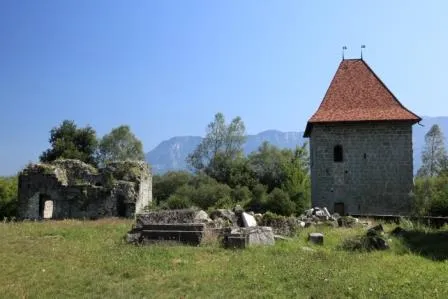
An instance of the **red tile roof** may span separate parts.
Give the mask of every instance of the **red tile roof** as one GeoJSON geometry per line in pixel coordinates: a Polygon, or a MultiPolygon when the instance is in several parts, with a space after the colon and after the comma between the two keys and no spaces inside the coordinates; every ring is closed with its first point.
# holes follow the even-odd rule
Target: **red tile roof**
{"type": "Polygon", "coordinates": [[[341,62],[337,71],[326,93],[324,98],[315,114],[309,119],[304,136],[308,138],[313,124],[318,123],[380,121],[410,121],[415,123],[421,120],[421,118],[404,107],[385,85],[376,75],[363,59],[346,59],[341,62]]]}

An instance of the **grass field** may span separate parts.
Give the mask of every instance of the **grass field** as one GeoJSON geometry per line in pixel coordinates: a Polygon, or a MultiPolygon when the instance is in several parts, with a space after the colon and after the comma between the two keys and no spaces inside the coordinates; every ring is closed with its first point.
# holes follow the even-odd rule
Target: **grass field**
{"type": "Polygon", "coordinates": [[[448,231],[413,231],[406,240],[392,239],[391,250],[382,252],[347,252],[337,248],[345,238],[364,232],[360,230],[324,228],[325,246],[312,246],[305,241],[308,232],[319,230],[315,228],[306,229],[290,241],[279,241],[272,247],[256,247],[243,250],[225,250],[213,243],[198,247],[158,245],[143,247],[125,244],[122,238],[131,225],[131,221],[114,219],[95,221],[55,221],[0,224],[0,297],[5,298],[226,298],[341,298],[346,297],[365,298],[448,298],[448,231]]]}

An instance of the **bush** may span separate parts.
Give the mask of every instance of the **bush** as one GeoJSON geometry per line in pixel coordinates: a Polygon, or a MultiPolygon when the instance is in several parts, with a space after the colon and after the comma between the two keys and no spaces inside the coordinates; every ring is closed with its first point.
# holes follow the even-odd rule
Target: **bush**
{"type": "Polygon", "coordinates": [[[282,215],[288,216],[294,213],[296,207],[294,203],[290,199],[288,194],[284,191],[280,189],[276,188],[268,195],[268,198],[266,204],[266,208],[267,210],[277,214],[282,215]]]}
{"type": "Polygon", "coordinates": [[[418,215],[444,216],[448,216],[448,176],[444,175],[443,176],[435,177],[420,178],[416,179],[414,189],[414,213],[418,215]]]}
{"type": "Polygon", "coordinates": [[[186,197],[179,195],[174,195],[171,195],[166,202],[166,207],[170,209],[185,209],[191,207],[191,202],[188,197],[186,197]]]}
{"type": "Polygon", "coordinates": [[[217,183],[216,181],[212,184],[204,184],[199,186],[195,191],[191,198],[192,202],[199,207],[206,210],[210,207],[222,208],[226,208],[231,207],[233,203],[230,195],[231,193],[231,189],[228,185],[217,183]]]}
{"type": "Polygon", "coordinates": [[[252,193],[252,198],[245,206],[246,209],[252,211],[256,213],[262,213],[266,212],[267,192],[266,194],[267,188],[267,187],[261,184],[258,184],[253,188],[252,193]]]}
{"type": "Polygon", "coordinates": [[[241,206],[245,206],[250,202],[252,198],[252,194],[248,187],[246,186],[236,186],[231,192],[231,196],[234,203],[237,203],[241,205],[241,206]]]}
{"type": "Polygon", "coordinates": [[[153,196],[155,201],[159,204],[165,201],[172,195],[181,187],[187,184],[192,178],[192,174],[184,171],[180,171],[174,172],[168,172],[163,175],[155,175],[153,178],[153,196]]]}
{"type": "Polygon", "coordinates": [[[18,191],[17,187],[18,181],[18,176],[12,177],[0,177],[0,219],[3,219],[5,217],[15,217],[17,212],[18,196],[18,191]]]}

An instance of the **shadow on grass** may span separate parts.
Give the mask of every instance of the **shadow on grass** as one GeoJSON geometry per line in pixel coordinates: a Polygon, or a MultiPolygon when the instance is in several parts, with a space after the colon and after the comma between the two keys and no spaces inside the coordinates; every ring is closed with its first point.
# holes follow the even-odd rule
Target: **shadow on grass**
{"type": "Polygon", "coordinates": [[[439,261],[448,260],[448,231],[435,231],[431,232],[419,231],[403,231],[400,236],[402,241],[403,245],[410,249],[413,253],[417,254],[435,261],[439,261]]]}

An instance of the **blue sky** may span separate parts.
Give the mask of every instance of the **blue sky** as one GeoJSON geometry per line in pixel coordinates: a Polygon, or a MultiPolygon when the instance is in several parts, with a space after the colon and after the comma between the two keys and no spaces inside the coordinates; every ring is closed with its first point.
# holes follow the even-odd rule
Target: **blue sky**
{"type": "Polygon", "coordinates": [[[36,161],[41,152],[48,147],[49,130],[66,119],[74,120],[79,126],[92,125],[101,136],[120,124],[128,124],[143,143],[146,152],[164,140],[177,135],[203,135],[206,126],[217,112],[223,112],[229,120],[237,115],[242,117],[250,135],[268,129],[287,131],[303,131],[307,120],[317,108],[341,59],[341,46],[347,45],[346,58],[359,58],[361,44],[366,44],[364,58],[404,105],[420,115],[438,116],[447,115],[448,47],[448,2],[442,1],[225,1],[178,1],[47,0],[37,1],[1,0],[0,8],[0,175],[13,174],[30,161],[36,161]]]}

